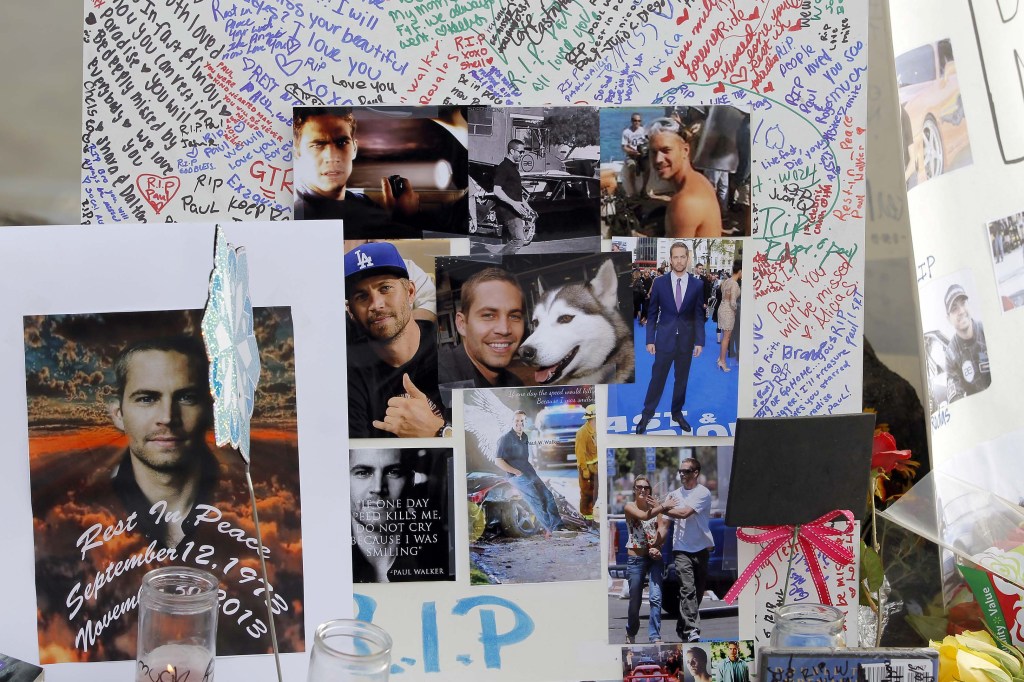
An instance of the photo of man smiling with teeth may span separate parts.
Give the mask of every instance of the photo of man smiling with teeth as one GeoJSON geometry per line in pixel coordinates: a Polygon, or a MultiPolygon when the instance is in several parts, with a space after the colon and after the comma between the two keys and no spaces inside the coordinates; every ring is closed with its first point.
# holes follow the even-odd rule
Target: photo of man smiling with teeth
{"type": "Polygon", "coordinates": [[[523,385],[519,378],[506,369],[515,357],[525,332],[525,307],[522,289],[513,274],[499,267],[488,267],[471,275],[461,287],[461,305],[455,316],[455,326],[462,341],[460,345],[444,349],[440,354],[438,383],[443,391],[455,388],[484,388],[518,386],[523,385]]]}

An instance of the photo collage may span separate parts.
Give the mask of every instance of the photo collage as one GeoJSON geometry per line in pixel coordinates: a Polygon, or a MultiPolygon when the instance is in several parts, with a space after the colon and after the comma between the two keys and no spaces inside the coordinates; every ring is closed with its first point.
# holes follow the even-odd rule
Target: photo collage
{"type": "MultiPolygon", "coordinates": [[[[750,231],[750,113],[730,106],[611,108],[577,107],[297,107],[294,111],[296,220],[344,219],[349,411],[350,459],[356,582],[456,580],[482,585],[602,580],[601,533],[610,538],[608,643],[719,641],[736,640],[737,613],[720,600],[736,577],[736,530],[723,525],[731,448],[686,446],[610,450],[602,462],[597,433],[637,436],[732,436],[738,409],[743,244],[750,231]],[[468,540],[454,537],[454,500],[464,493],[451,465],[461,448],[404,448],[378,439],[425,438],[444,444],[464,430],[468,540]],[[653,529],[649,548],[634,528],[639,505],[699,506],[695,519],[672,517],[669,508],[645,520],[653,529]],[[406,513],[433,520],[429,533],[409,533],[406,513]],[[459,575],[456,549],[468,541],[469,576],[459,575]],[[674,547],[696,548],[692,564],[672,562],[674,547]],[[609,385],[607,409],[600,409],[596,386],[609,385]],[[654,490],[633,488],[647,477],[658,480],[654,490]],[[677,632],[660,632],[660,611],[677,632]],[[641,611],[651,636],[639,634],[641,611]]],[[[700,676],[715,669],[706,649],[700,676]]]]}

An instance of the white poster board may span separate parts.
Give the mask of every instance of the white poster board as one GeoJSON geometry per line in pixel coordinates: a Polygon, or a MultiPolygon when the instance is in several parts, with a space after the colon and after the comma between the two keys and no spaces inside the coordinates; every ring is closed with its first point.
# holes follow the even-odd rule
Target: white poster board
{"type": "MultiPolygon", "coordinates": [[[[2,477],[11,483],[3,505],[11,523],[8,541],[10,559],[4,578],[20,589],[11,590],[2,625],[5,651],[26,660],[38,660],[33,542],[26,415],[25,336],[22,316],[115,311],[185,310],[204,307],[212,265],[215,225],[157,226],[138,225],[5,228],[0,234],[0,269],[4,294],[0,303],[0,374],[3,378],[3,427],[10,449],[2,464],[2,477]]],[[[290,306],[294,318],[295,368],[299,433],[305,634],[308,643],[318,622],[351,614],[349,564],[344,551],[348,545],[348,523],[331,523],[348,504],[348,489],[331,484],[343,476],[347,454],[345,434],[334,428],[337,405],[345,399],[345,368],[334,348],[344,343],[343,304],[340,300],[341,224],[328,222],[308,227],[299,238],[282,236],[281,226],[269,223],[229,224],[222,227],[230,243],[247,248],[250,273],[250,293],[254,306],[290,306]]],[[[47,666],[50,680],[130,678],[135,661],[120,662],[47,666]]],[[[273,676],[274,663],[268,655],[220,658],[216,672],[229,679],[273,676]]],[[[290,679],[301,679],[305,673],[308,653],[292,653],[282,658],[290,679]]]]}

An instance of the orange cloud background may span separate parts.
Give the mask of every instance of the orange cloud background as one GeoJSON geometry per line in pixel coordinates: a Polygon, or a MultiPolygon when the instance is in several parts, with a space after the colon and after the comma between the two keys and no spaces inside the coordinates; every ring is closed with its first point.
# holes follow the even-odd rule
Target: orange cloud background
{"type": "MultiPolygon", "coordinates": [[[[88,619],[96,620],[137,592],[144,572],[163,564],[154,562],[123,574],[104,587],[71,619],[68,598],[74,584],[86,585],[110,564],[144,551],[148,541],[139,532],[126,532],[87,552],[84,561],[76,542],[92,524],[114,525],[125,516],[110,488],[110,476],[128,446],[125,436],[110,424],[105,405],[115,395],[112,361],[123,346],[142,337],[198,332],[202,311],[68,315],[25,318],[26,381],[28,402],[29,448],[34,527],[40,656],[42,663],[130,659],[135,657],[136,611],[116,620],[88,652],[75,645],[75,637],[88,619]]],[[[304,650],[301,512],[295,403],[294,348],[289,308],[255,309],[254,314],[262,367],[252,425],[252,471],[264,542],[271,552],[267,565],[270,582],[288,607],[275,618],[282,652],[304,650]]],[[[187,564],[195,566],[199,545],[207,543],[216,550],[203,568],[214,570],[229,598],[238,598],[241,606],[234,616],[220,615],[218,654],[264,653],[270,650],[268,637],[254,638],[244,631],[258,618],[268,620],[262,596],[252,593],[262,585],[258,580],[241,583],[242,567],[260,571],[257,554],[205,522],[187,564]],[[225,573],[231,557],[240,560],[225,573]],[[239,623],[246,611],[253,613],[239,623]]],[[[221,468],[223,476],[212,503],[222,512],[222,520],[255,538],[242,458],[235,451],[213,448],[212,433],[207,438],[221,468]]]]}

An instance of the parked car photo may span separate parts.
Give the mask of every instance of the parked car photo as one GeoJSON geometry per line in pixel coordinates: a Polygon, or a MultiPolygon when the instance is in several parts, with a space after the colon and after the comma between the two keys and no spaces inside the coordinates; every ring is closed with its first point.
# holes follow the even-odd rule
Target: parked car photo
{"type": "Polygon", "coordinates": [[[899,99],[902,109],[901,116],[906,116],[911,133],[910,158],[907,165],[908,188],[971,162],[971,154],[967,128],[954,58],[950,41],[946,39],[915,48],[895,58],[899,99]]]}
{"type": "MultiPolygon", "coordinates": [[[[552,170],[540,173],[523,173],[521,176],[525,200],[536,213],[534,235],[527,234],[528,241],[546,241],[587,237],[599,239],[600,185],[599,178],[552,170]]],[[[505,243],[510,237],[498,217],[498,202],[493,193],[494,166],[470,162],[470,174],[480,191],[474,196],[476,222],[470,225],[471,234],[493,237],[505,243]]]]}
{"type": "Polygon", "coordinates": [[[535,420],[537,435],[534,441],[536,445],[535,461],[537,468],[545,468],[552,465],[576,465],[575,446],[575,435],[584,422],[585,407],[577,403],[549,405],[540,411],[535,420]]]}
{"type": "Polygon", "coordinates": [[[664,671],[661,666],[654,664],[641,664],[635,666],[630,674],[624,677],[624,682],[669,682],[674,678],[664,671]]]}

